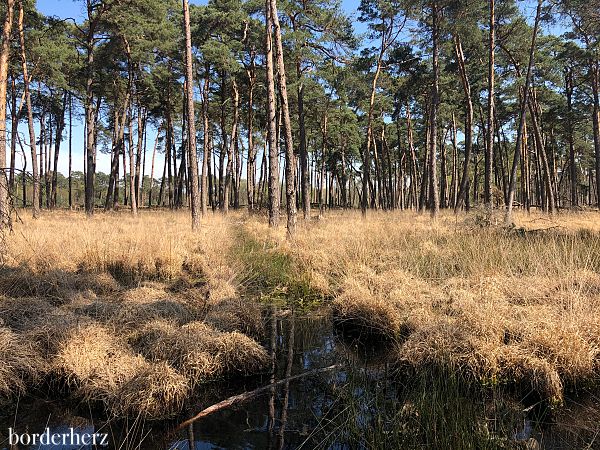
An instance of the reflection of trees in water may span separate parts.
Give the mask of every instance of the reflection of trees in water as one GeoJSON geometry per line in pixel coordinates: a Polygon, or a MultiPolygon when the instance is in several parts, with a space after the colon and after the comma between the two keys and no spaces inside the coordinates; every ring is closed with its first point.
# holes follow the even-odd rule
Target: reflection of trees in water
{"type": "MultiPolygon", "coordinates": [[[[223,447],[242,447],[249,444],[258,448],[280,449],[287,448],[295,448],[302,439],[295,437],[307,430],[316,427],[322,408],[321,393],[328,384],[322,381],[321,374],[304,379],[288,382],[272,387],[265,393],[244,403],[208,416],[195,424],[196,439],[223,447]]],[[[299,318],[286,312],[273,312],[266,322],[266,345],[271,357],[270,373],[261,379],[253,379],[241,391],[248,391],[267,384],[328,365],[329,357],[322,349],[330,345],[325,341],[332,338],[331,326],[325,318],[299,318]]],[[[221,391],[220,398],[212,403],[240,392],[240,385],[231,393],[221,391]]],[[[196,407],[197,410],[206,407],[211,401],[206,401],[196,407]]]]}
{"type": "MultiPolygon", "coordinates": [[[[283,450],[285,440],[284,437],[287,423],[290,388],[290,382],[286,381],[283,388],[284,393],[284,397],[282,409],[280,429],[278,436],[278,450],[283,450]]],[[[293,314],[289,321],[289,325],[290,329],[288,333],[287,362],[286,366],[285,377],[288,378],[292,375],[292,370],[294,354],[295,336],[295,319],[293,314]]]]}
{"type": "MultiPolygon", "coordinates": [[[[113,442],[129,442],[134,449],[143,438],[142,449],[164,449],[175,443],[179,449],[210,446],[214,448],[266,448],[279,450],[298,448],[377,448],[517,448],[513,439],[523,428],[523,405],[498,388],[483,392],[459,377],[428,370],[398,372],[386,359],[388,351],[362,346],[335,335],[327,318],[304,317],[274,312],[265,323],[265,344],[272,358],[269,373],[258,377],[246,377],[203,385],[197,396],[198,400],[181,419],[193,416],[197,412],[230,396],[255,389],[281,379],[340,362],[343,369],[281,384],[246,402],[218,412],[198,421],[180,434],[177,443],[164,441],[167,431],[182,420],[165,423],[113,422],[104,429],[111,429],[113,442]]],[[[600,430],[599,398],[589,394],[595,401],[577,403],[586,405],[585,409],[569,404],[569,417],[555,417],[558,422],[544,429],[544,441],[553,449],[584,448],[600,430]]],[[[45,405],[20,408],[16,418],[22,424],[31,423],[30,429],[34,432],[45,423],[40,414],[57,418],[61,425],[72,423],[69,418],[51,411],[50,407],[66,409],[64,404],[56,402],[45,405]],[[35,420],[26,418],[35,410],[40,411],[35,420]]],[[[15,416],[11,412],[5,423],[11,426],[15,416]]],[[[99,410],[94,417],[102,417],[99,410]]]]}
{"type": "MultiPolygon", "coordinates": [[[[270,320],[271,329],[270,338],[270,348],[272,365],[270,383],[272,384],[275,380],[277,364],[277,335],[278,321],[273,311],[270,320]]],[[[275,425],[275,387],[270,388],[269,405],[269,419],[268,423],[269,441],[269,449],[271,449],[273,444],[273,432],[275,425]]]]}

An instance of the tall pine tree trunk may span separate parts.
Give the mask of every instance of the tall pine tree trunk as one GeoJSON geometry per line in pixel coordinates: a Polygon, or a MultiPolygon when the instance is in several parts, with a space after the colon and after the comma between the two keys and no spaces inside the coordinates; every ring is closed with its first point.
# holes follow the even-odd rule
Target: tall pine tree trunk
{"type": "Polygon", "coordinates": [[[472,154],[473,108],[471,93],[471,86],[467,75],[464,54],[460,37],[457,33],[454,37],[455,51],[457,58],[461,80],[466,100],[465,123],[465,156],[462,174],[454,209],[455,207],[455,214],[461,206],[462,202],[469,196],[468,187],[469,173],[468,169],[472,154]]]}
{"type": "MultiPolygon", "coordinates": [[[[13,21],[14,9],[14,0],[6,0],[6,14],[2,34],[2,41],[0,49],[0,228],[10,225],[9,194],[9,187],[5,169],[6,167],[6,106],[8,73],[10,46],[10,40],[13,21]]],[[[20,14],[20,24],[22,24],[22,14],[20,14]]],[[[15,121],[14,115],[11,121],[15,121]]]]}
{"type": "MultiPolygon", "coordinates": [[[[10,163],[9,182],[8,189],[13,196],[16,188],[15,183],[16,153],[17,135],[18,131],[20,108],[17,110],[17,100],[16,81],[13,75],[11,86],[11,152],[10,163]]],[[[1,135],[0,139],[2,139],[1,135]]]]}
{"type": "Polygon", "coordinates": [[[94,27],[95,21],[91,20],[93,13],[93,5],[91,0],[87,0],[87,7],[89,27],[86,38],[86,64],[85,69],[86,73],[84,105],[85,110],[86,136],[86,174],[85,197],[85,209],[88,216],[94,213],[95,196],[94,193],[95,171],[95,164],[96,160],[95,153],[95,133],[96,117],[94,109],[94,95],[93,88],[94,78],[93,74],[95,37],[94,36],[94,27]]]}
{"type": "Polygon", "coordinates": [[[145,159],[145,146],[146,114],[142,107],[138,104],[137,113],[137,119],[136,123],[137,127],[137,140],[136,144],[137,148],[136,154],[135,175],[135,194],[137,206],[141,207],[143,202],[141,198],[142,194],[142,185],[143,181],[142,168],[142,160],[145,159]]]}
{"type": "Polygon", "coordinates": [[[485,152],[484,199],[484,203],[487,208],[492,208],[492,190],[491,186],[492,172],[492,167],[494,155],[494,106],[495,60],[495,0],[489,0],[489,45],[488,49],[489,53],[488,74],[488,91],[487,114],[487,142],[485,152]]]}
{"type": "Polygon", "coordinates": [[[202,106],[203,128],[203,155],[201,179],[201,211],[203,216],[207,216],[209,194],[212,195],[212,180],[210,180],[211,189],[208,188],[207,178],[211,178],[210,167],[211,154],[210,141],[210,135],[208,111],[209,104],[210,82],[210,69],[207,64],[202,96],[203,100],[202,106]]]}
{"type": "Polygon", "coordinates": [[[148,207],[152,207],[152,199],[154,179],[155,165],[155,159],[158,146],[159,138],[162,127],[162,125],[157,129],[157,133],[153,149],[151,164],[151,170],[149,183],[150,183],[149,187],[148,196],[148,207]]]}
{"type": "Polygon", "coordinates": [[[137,216],[136,186],[135,179],[135,154],[133,142],[133,116],[132,108],[129,108],[128,121],[128,132],[129,137],[128,142],[129,170],[129,197],[130,209],[133,216],[137,216]]]}
{"type": "Polygon", "coordinates": [[[573,110],[573,100],[572,102],[574,88],[573,71],[573,67],[568,67],[565,71],[565,87],[567,103],[567,107],[568,121],[567,120],[568,130],[569,158],[570,190],[571,208],[578,207],[577,184],[577,170],[575,156],[574,131],[573,110]]]}
{"type": "Polygon", "coordinates": [[[219,154],[218,183],[219,207],[223,210],[225,207],[225,202],[229,201],[225,197],[225,160],[228,150],[228,139],[226,127],[226,104],[227,100],[226,93],[226,75],[223,70],[221,73],[221,88],[220,92],[221,98],[220,113],[221,111],[220,119],[221,145],[219,154]]]}
{"type": "Polygon", "coordinates": [[[191,36],[189,10],[188,0],[183,0],[185,39],[186,43],[185,74],[187,93],[187,123],[190,172],[190,184],[192,225],[192,229],[198,229],[200,222],[200,204],[198,178],[198,168],[196,144],[195,111],[193,81],[193,69],[191,36]]]}
{"type": "Polygon", "coordinates": [[[310,184],[308,162],[308,155],[306,137],[306,131],[304,105],[304,84],[302,78],[301,58],[297,58],[296,65],[296,69],[298,81],[297,89],[298,103],[298,116],[299,138],[300,173],[300,180],[301,198],[303,210],[303,216],[305,220],[310,219],[310,211],[311,207],[310,200],[310,184]]]}
{"type": "Polygon", "coordinates": [[[597,207],[600,208],[600,64],[597,58],[590,64],[593,104],[593,118],[592,116],[593,128],[594,144],[596,183],[596,197],[597,207]]]}
{"type": "Polygon", "coordinates": [[[538,0],[536,15],[529,54],[529,60],[523,93],[523,101],[522,101],[515,147],[515,152],[510,178],[508,201],[505,219],[505,223],[510,226],[513,222],[512,217],[513,205],[516,187],[517,170],[521,154],[521,149],[525,124],[526,114],[526,110],[528,102],[529,90],[534,62],[535,52],[535,48],[540,19],[543,0],[538,0]]]}
{"type": "Polygon", "coordinates": [[[375,73],[372,81],[367,120],[367,140],[363,158],[363,170],[362,193],[361,211],[363,216],[365,218],[368,204],[370,177],[370,160],[371,144],[373,136],[373,113],[378,79],[381,72],[382,61],[388,44],[386,40],[387,35],[385,30],[381,30],[381,40],[375,73]]]}
{"type": "Polygon", "coordinates": [[[265,0],[266,31],[265,36],[265,55],[267,90],[267,116],[269,165],[268,170],[269,174],[268,178],[269,220],[269,225],[276,228],[279,224],[280,206],[279,183],[279,166],[276,117],[276,108],[275,87],[273,62],[272,15],[271,0],[265,0]]]}
{"type": "Polygon", "coordinates": [[[257,153],[254,141],[254,131],[253,127],[254,123],[254,106],[253,101],[254,89],[256,82],[254,55],[253,53],[251,60],[250,66],[247,70],[248,82],[248,111],[247,122],[248,144],[247,175],[247,193],[248,209],[250,213],[255,209],[256,187],[256,157],[257,153]]]}
{"type": "Polygon", "coordinates": [[[232,78],[232,83],[233,117],[231,136],[227,150],[227,159],[222,207],[222,211],[226,214],[229,210],[230,194],[231,185],[233,180],[233,167],[235,146],[237,139],[237,131],[239,116],[239,92],[235,78],[232,78]]]}
{"type": "Polygon", "coordinates": [[[446,136],[444,135],[440,142],[441,175],[440,180],[440,208],[446,208],[448,204],[448,180],[447,165],[446,142],[446,136]]]}
{"type": "Polygon", "coordinates": [[[285,169],[286,191],[287,231],[288,238],[294,237],[296,229],[297,211],[296,204],[295,181],[295,171],[296,165],[293,144],[292,129],[288,101],[286,73],[284,62],[284,58],[281,31],[277,9],[276,0],[270,0],[271,8],[271,17],[274,27],[274,33],[276,48],[278,75],[278,85],[281,101],[286,152],[285,150],[286,164],[285,169]]]}
{"type": "Polygon", "coordinates": [[[458,159],[457,130],[456,123],[455,114],[453,111],[452,116],[452,157],[452,174],[451,183],[452,187],[451,198],[451,206],[453,209],[456,208],[458,192],[458,159]]]}
{"type": "Polygon", "coordinates": [[[60,148],[62,140],[62,136],[65,125],[65,118],[66,106],[68,98],[68,94],[66,90],[64,92],[61,110],[57,119],[57,126],[55,138],[55,144],[51,188],[51,199],[50,204],[53,208],[57,206],[57,192],[58,170],[58,164],[60,148]]]}
{"type": "Polygon", "coordinates": [[[434,220],[437,216],[439,211],[439,197],[437,173],[437,121],[439,105],[440,101],[439,96],[439,60],[438,49],[439,31],[438,24],[439,16],[438,5],[435,0],[432,4],[432,19],[433,26],[432,30],[433,52],[433,85],[431,95],[431,99],[430,130],[429,143],[430,141],[429,158],[429,194],[431,215],[434,220]]]}
{"type": "Polygon", "coordinates": [[[68,195],[69,209],[72,210],[73,208],[72,185],[72,102],[73,102],[72,98],[72,94],[70,91],[69,96],[69,143],[68,172],[68,195]]]}
{"type": "Polygon", "coordinates": [[[36,218],[39,216],[40,204],[40,183],[37,160],[36,139],[33,118],[33,114],[29,83],[29,77],[26,58],[23,24],[23,6],[21,1],[19,4],[19,15],[18,22],[20,42],[21,52],[21,58],[24,88],[27,111],[29,136],[31,152],[33,181],[32,205],[33,211],[33,217],[36,218]]]}

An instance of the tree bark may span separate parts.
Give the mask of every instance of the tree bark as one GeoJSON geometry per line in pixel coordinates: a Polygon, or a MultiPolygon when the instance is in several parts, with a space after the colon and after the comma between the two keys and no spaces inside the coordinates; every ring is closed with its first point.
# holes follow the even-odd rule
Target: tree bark
{"type": "Polygon", "coordinates": [[[200,222],[200,207],[198,169],[196,142],[195,111],[193,81],[193,68],[191,34],[188,0],[183,0],[184,20],[186,47],[186,54],[185,63],[186,73],[185,77],[186,81],[187,95],[188,140],[190,172],[190,184],[192,225],[192,229],[198,229],[200,222]]]}
{"type": "Polygon", "coordinates": [[[167,181],[168,203],[170,208],[174,208],[173,176],[172,169],[172,153],[174,152],[173,139],[173,127],[171,113],[170,93],[167,93],[166,118],[166,138],[165,165],[167,173],[167,181]]]}
{"type": "Polygon", "coordinates": [[[253,98],[256,81],[254,54],[252,54],[250,66],[247,70],[248,84],[248,111],[247,122],[248,144],[247,177],[247,193],[248,209],[250,213],[255,209],[256,187],[256,154],[257,154],[254,142],[254,131],[253,127],[254,121],[254,109],[253,98]]]}
{"type": "Polygon", "coordinates": [[[33,118],[33,114],[29,83],[29,77],[25,49],[25,45],[23,25],[23,6],[21,1],[19,4],[19,15],[18,22],[20,42],[21,52],[21,58],[25,97],[27,110],[29,135],[30,143],[32,164],[33,186],[32,200],[33,216],[35,218],[39,217],[40,205],[40,183],[37,160],[36,139],[33,118]]]}
{"type": "MultiPolygon", "coordinates": [[[[302,57],[298,56],[296,60],[297,92],[297,102],[299,141],[298,151],[300,158],[300,180],[301,202],[303,210],[303,217],[306,221],[310,219],[310,211],[311,207],[310,198],[310,179],[308,161],[308,155],[306,137],[306,130],[304,104],[304,88],[302,64],[302,57]]],[[[298,33],[297,23],[294,19],[292,22],[293,31],[298,33]]],[[[296,48],[299,54],[302,52],[302,48],[296,48]]],[[[303,47],[307,44],[303,43],[303,47]]]]}
{"type": "Polygon", "coordinates": [[[93,8],[91,0],[87,0],[88,24],[89,28],[87,33],[86,42],[86,66],[85,99],[84,103],[86,128],[86,175],[85,198],[85,209],[88,216],[93,215],[95,202],[94,189],[96,162],[95,152],[96,148],[95,143],[95,126],[94,95],[93,88],[94,78],[93,74],[94,54],[94,48],[95,44],[94,33],[95,20],[92,20],[93,12],[93,8]]]}
{"type": "Polygon", "coordinates": [[[548,211],[552,214],[556,213],[556,201],[554,193],[554,189],[552,180],[553,176],[544,146],[544,141],[542,135],[538,112],[537,111],[534,104],[534,99],[530,95],[529,110],[532,118],[532,122],[534,133],[534,137],[541,165],[543,169],[543,173],[545,192],[548,211]]]}
{"type": "Polygon", "coordinates": [[[326,177],[326,173],[325,164],[327,152],[327,144],[328,122],[327,111],[323,117],[322,130],[322,140],[321,159],[321,163],[319,181],[319,220],[323,217],[325,203],[326,189],[326,185],[325,181],[326,177]]]}
{"type": "MultiPolygon", "coordinates": [[[[8,74],[9,59],[10,53],[10,41],[13,21],[14,9],[14,0],[6,0],[6,14],[2,34],[2,41],[0,49],[0,173],[0,229],[10,225],[9,192],[9,186],[6,174],[6,106],[8,74]]],[[[22,24],[22,14],[20,14],[20,24],[22,24]]],[[[15,122],[15,116],[11,120],[15,122]]]]}
{"type": "Polygon", "coordinates": [[[228,151],[228,139],[226,127],[226,104],[227,100],[226,95],[226,75],[223,70],[221,73],[221,84],[220,97],[221,103],[220,108],[221,112],[220,119],[221,145],[219,155],[218,180],[218,201],[220,209],[224,209],[224,203],[228,201],[225,197],[225,158],[228,151]]]}
{"type": "Polygon", "coordinates": [[[267,90],[267,116],[269,159],[268,195],[269,203],[269,225],[276,228],[279,224],[280,207],[279,182],[279,167],[277,137],[275,97],[274,70],[273,66],[272,19],[271,0],[265,0],[266,33],[265,34],[265,55],[267,90]]]}
{"type": "Polygon", "coordinates": [[[288,101],[286,73],[284,59],[281,31],[278,14],[276,0],[270,0],[271,8],[271,17],[274,27],[274,33],[276,48],[278,75],[278,85],[281,101],[286,153],[285,151],[286,163],[285,169],[286,187],[287,237],[292,238],[295,236],[297,216],[295,182],[295,171],[296,165],[293,144],[292,129],[288,101]]]}
{"type": "MultiPolygon", "coordinates": [[[[17,100],[16,81],[13,75],[11,86],[11,155],[10,162],[9,183],[8,188],[11,195],[14,195],[15,189],[15,177],[16,155],[17,136],[19,123],[20,109],[17,109],[17,100]]],[[[1,135],[0,139],[2,139],[1,135]]]]}
{"type": "Polygon", "coordinates": [[[444,131],[444,137],[440,141],[440,156],[441,164],[440,171],[441,169],[440,178],[440,208],[446,208],[448,204],[448,177],[446,143],[446,136],[444,131]]]}
{"type": "Polygon", "coordinates": [[[591,64],[591,78],[593,102],[593,118],[592,116],[593,128],[594,144],[596,183],[596,198],[597,206],[600,210],[600,85],[600,64],[597,58],[591,64]]]}
{"type": "Polygon", "coordinates": [[[143,175],[142,172],[142,160],[145,159],[145,150],[146,118],[146,113],[142,107],[138,104],[137,113],[137,145],[135,171],[135,195],[138,208],[144,205],[141,198],[142,194],[143,175]]]}
{"type": "Polygon", "coordinates": [[[376,70],[372,81],[367,120],[367,140],[363,158],[363,169],[362,192],[361,210],[363,217],[365,217],[368,205],[370,174],[370,160],[371,144],[373,136],[373,112],[378,79],[381,72],[381,67],[383,58],[388,45],[386,38],[386,31],[382,29],[381,38],[380,49],[377,60],[376,70]]]}
{"type": "Polygon", "coordinates": [[[439,31],[438,24],[439,16],[438,5],[435,0],[432,4],[432,13],[433,25],[432,30],[433,52],[433,84],[431,96],[430,133],[429,170],[429,182],[430,190],[429,194],[431,215],[432,219],[436,219],[439,212],[439,197],[437,173],[437,124],[438,110],[440,101],[439,96],[439,62],[438,47],[439,31]]]}
{"type": "Polygon", "coordinates": [[[133,143],[133,125],[132,108],[129,108],[128,122],[129,140],[128,144],[129,166],[129,196],[130,210],[134,217],[137,216],[136,186],[135,179],[135,155],[133,143]]]}
{"type": "Polygon", "coordinates": [[[232,78],[233,115],[231,136],[227,150],[227,162],[225,176],[224,190],[222,206],[222,210],[224,214],[227,214],[229,209],[229,204],[230,190],[233,178],[233,163],[235,146],[237,139],[237,130],[239,118],[239,92],[235,78],[232,78]]]}
{"type": "Polygon", "coordinates": [[[454,35],[455,51],[457,58],[461,80],[466,100],[465,123],[465,156],[462,175],[454,210],[456,214],[462,203],[468,195],[468,191],[467,187],[469,178],[469,174],[468,170],[472,152],[473,111],[471,91],[471,86],[466,72],[465,59],[459,34],[454,35]]]}
{"type": "Polygon", "coordinates": [[[72,100],[72,93],[69,93],[69,140],[68,175],[68,195],[69,209],[72,210],[73,208],[72,185],[72,100]]]}
{"type": "Polygon", "coordinates": [[[521,147],[523,139],[523,134],[526,116],[526,110],[528,102],[529,90],[534,62],[536,41],[539,25],[543,0],[538,0],[536,15],[529,54],[529,60],[523,93],[523,100],[521,107],[515,147],[515,153],[512,166],[510,179],[508,201],[505,219],[505,223],[510,226],[513,222],[512,215],[514,198],[516,187],[517,170],[521,154],[521,147]]]}
{"type": "Polygon", "coordinates": [[[150,178],[149,183],[150,181],[148,196],[148,207],[152,207],[152,197],[154,180],[155,162],[155,158],[159,140],[159,136],[162,128],[162,124],[157,130],[157,133],[153,149],[151,165],[151,171],[150,178]]]}
{"type": "Polygon", "coordinates": [[[410,182],[411,198],[411,202],[413,203],[415,211],[419,209],[418,186],[418,159],[415,151],[412,124],[412,120],[409,103],[407,100],[406,108],[407,136],[411,162],[411,178],[410,182]]]}
{"type": "Polygon", "coordinates": [[[487,121],[487,141],[485,157],[484,194],[484,203],[486,208],[492,208],[492,189],[491,185],[492,173],[492,167],[494,156],[494,109],[495,59],[495,0],[489,0],[489,46],[488,83],[487,121]]]}
{"type": "Polygon", "coordinates": [[[55,143],[53,167],[51,186],[51,197],[50,206],[54,209],[57,205],[57,192],[58,170],[58,163],[60,148],[62,140],[62,136],[65,125],[65,119],[66,105],[68,97],[67,91],[65,89],[63,97],[63,101],[60,114],[57,118],[57,126],[55,138],[55,143]]]}
{"type": "Polygon", "coordinates": [[[212,189],[208,189],[207,177],[210,177],[210,168],[209,166],[211,149],[210,146],[210,135],[208,111],[209,104],[210,84],[210,69],[207,64],[202,96],[203,98],[202,110],[203,124],[203,155],[201,179],[201,208],[202,216],[206,216],[208,209],[208,195],[212,193],[212,189]]]}
{"type": "Polygon", "coordinates": [[[452,155],[452,170],[451,187],[452,185],[451,198],[450,203],[453,209],[456,208],[456,205],[458,193],[458,155],[457,134],[457,130],[456,123],[455,114],[453,111],[452,116],[452,148],[453,146],[452,155]]]}

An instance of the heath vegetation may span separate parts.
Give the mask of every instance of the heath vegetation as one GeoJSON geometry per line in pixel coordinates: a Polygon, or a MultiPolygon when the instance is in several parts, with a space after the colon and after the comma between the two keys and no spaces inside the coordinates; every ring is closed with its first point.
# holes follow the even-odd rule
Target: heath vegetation
{"type": "Polygon", "coordinates": [[[56,395],[93,404],[109,416],[157,419],[176,415],[210,382],[261,374],[274,378],[277,363],[263,323],[269,307],[325,311],[337,329],[386,350],[394,381],[412,372],[422,376],[419,390],[437,373],[459,381],[448,391],[495,388],[532,393],[545,405],[560,408],[569,393],[597,387],[600,376],[600,112],[600,0],[360,0],[353,5],[335,0],[248,1],[244,0],[79,0],[43,14],[33,0],[0,1],[1,40],[0,45],[0,398],[14,405],[23,394],[56,395]]]}
{"type": "Polygon", "coordinates": [[[480,227],[474,215],[459,219],[453,215],[442,215],[434,225],[425,217],[408,212],[372,214],[366,221],[353,212],[329,213],[325,219],[301,226],[294,241],[287,240],[284,230],[272,230],[262,218],[236,214],[226,218],[216,215],[205,222],[198,232],[185,231],[185,214],[146,212],[136,219],[120,214],[104,215],[91,220],[78,219],[77,213],[53,214],[39,221],[27,220],[15,226],[2,274],[0,312],[3,342],[1,384],[4,396],[43,386],[64,386],[77,397],[101,402],[112,413],[158,417],[176,412],[198,384],[219,378],[268,372],[269,357],[262,345],[264,329],[260,301],[329,311],[337,327],[390,347],[396,370],[441,371],[458,374],[481,386],[504,386],[532,391],[548,404],[561,405],[567,390],[596,385],[600,377],[600,239],[594,213],[562,216],[550,221],[540,216],[517,215],[517,228],[480,227]]]}

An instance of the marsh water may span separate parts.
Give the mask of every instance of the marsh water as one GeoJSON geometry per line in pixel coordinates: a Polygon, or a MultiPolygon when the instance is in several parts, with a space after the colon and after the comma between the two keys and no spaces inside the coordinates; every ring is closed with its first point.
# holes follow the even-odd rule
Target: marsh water
{"type": "MultiPolygon", "coordinates": [[[[263,342],[272,355],[273,368],[263,375],[204,385],[180,416],[169,421],[153,422],[131,419],[127,421],[107,421],[94,406],[50,399],[30,398],[21,399],[17,407],[5,409],[0,413],[0,448],[10,448],[7,435],[8,426],[20,433],[65,432],[72,428],[80,432],[108,434],[109,448],[130,449],[274,449],[445,448],[449,449],[474,448],[540,448],[557,450],[579,448],[600,448],[599,399],[591,393],[570,401],[559,416],[523,392],[506,392],[490,388],[486,394],[451,376],[433,373],[398,373],[392,357],[392,347],[366,345],[364,341],[337,331],[328,317],[271,310],[266,321],[263,342]],[[205,408],[231,396],[256,389],[296,375],[304,375],[276,385],[246,400],[215,412],[176,431],[180,424],[205,408]]],[[[92,446],[31,446],[27,448],[72,450],[97,448],[92,446]]]]}

